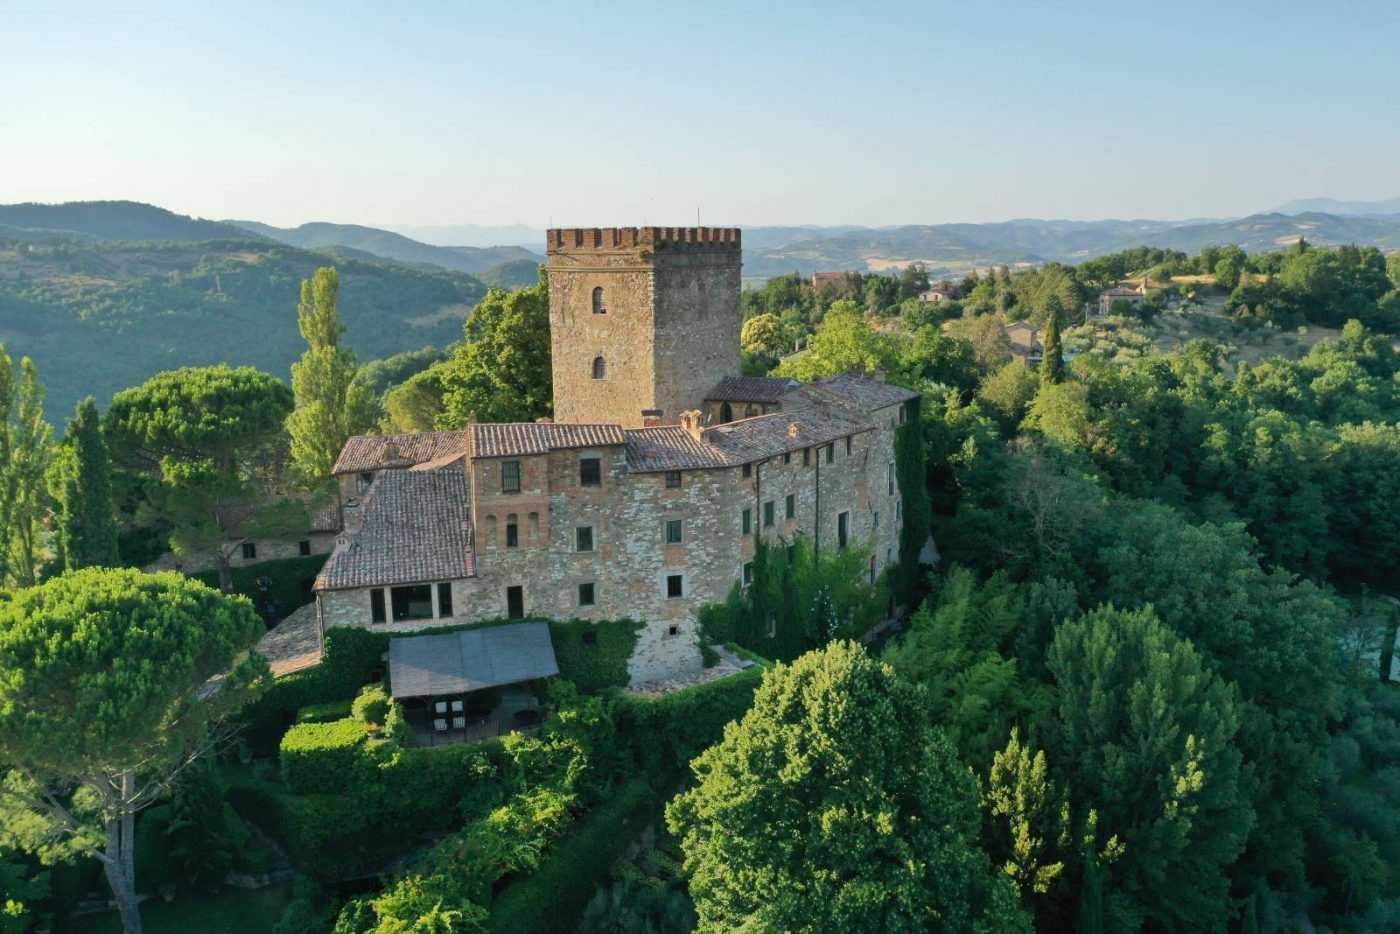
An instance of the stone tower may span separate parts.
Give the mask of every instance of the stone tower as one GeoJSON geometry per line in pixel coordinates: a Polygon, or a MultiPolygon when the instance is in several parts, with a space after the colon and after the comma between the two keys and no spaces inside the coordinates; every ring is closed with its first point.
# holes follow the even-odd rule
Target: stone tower
{"type": "Polygon", "coordinates": [[[555,422],[619,423],[626,427],[677,423],[683,411],[700,408],[704,396],[721,378],[740,375],[740,302],[741,234],[739,228],[639,228],[550,229],[546,235],[555,422]]]}

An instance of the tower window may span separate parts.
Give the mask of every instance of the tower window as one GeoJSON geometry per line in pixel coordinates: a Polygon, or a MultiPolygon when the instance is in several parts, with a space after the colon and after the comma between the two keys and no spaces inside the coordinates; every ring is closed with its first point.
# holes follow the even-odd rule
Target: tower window
{"type": "Polygon", "coordinates": [[[520,462],[515,460],[502,461],[501,468],[501,492],[506,493],[519,493],[521,488],[521,479],[520,462]]]}
{"type": "MultiPolygon", "coordinates": [[[[595,584],[592,582],[578,584],[578,605],[582,607],[591,607],[595,605],[595,584]]],[[[585,633],[585,640],[588,635],[594,635],[594,641],[596,641],[596,635],[589,633],[585,633]]]]}
{"type": "Polygon", "coordinates": [[[674,575],[668,575],[666,579],[666,594],[668,599],[678,598],[682,597],[684,592],[683,576],[676,574],[674,575]]]}
{"type": "Polygon", "coordinates": [[[665,487],[669,489],[679,489],[682,485],[682,473],[679,471],[667,471],[665,475],[665,487]]]}
{"type": "Polygon", "coordinates": [[[601,459],[596,457],[585,457],[579,459],[580,477],[580,485],[587,487],[596,487],[601,485],[601,459]]]}
{"type": "Polygon", "coordinates": [[[683,521],[679,519],[667,520],[665,528],[665,539],[667,544],[679,544],[683,542],[683,521]]]}
{"type": "Polygon", "coordinates": [[[603,380],[606,376],[606,363],[602,355],[594,358],[592,365],[592,378],[596,380],[603,380]]]}
{"type": "Polygon", "coordinates": [[[604,291],[603,287],[595,287],[592,292],[592,310],[593,314],[606,314],[604,291]]]}

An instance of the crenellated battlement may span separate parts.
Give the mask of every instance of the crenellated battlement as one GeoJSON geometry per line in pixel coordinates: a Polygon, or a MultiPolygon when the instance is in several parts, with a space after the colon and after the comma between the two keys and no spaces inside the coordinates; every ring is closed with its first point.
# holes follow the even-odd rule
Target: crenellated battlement
{"type": "Polygon", "coordinates": [[[547,231],[547,254],[562,254],[621,251],[677,247],[733,251],[741,250],[741,228],[699,227],[623,227],[619,228],[575,228],[551,229],[547,231]]]}

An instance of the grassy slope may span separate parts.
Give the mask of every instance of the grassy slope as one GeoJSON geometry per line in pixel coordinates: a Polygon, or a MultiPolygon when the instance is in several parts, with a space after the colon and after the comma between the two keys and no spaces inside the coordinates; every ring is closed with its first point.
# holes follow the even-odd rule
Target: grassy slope
{"type": "Polygon", "coordinates": [[[295,326],[299,284],[319,266],[335,264],[342,274],[340,305],[349,343],[363,361],[430,344],[443,346],[460,337],[462,319],[486,289],[474,276],[377,261],[330,256],[256,239],[195,242],[106,242],[59,240],[38,243],[0,238],[0,340],[14,356],[32,355],[49,390],[49,419],[61,425],[79,398],[91,392],[103,405],[115,391],[138,384],[162,369],[222,362],[253,365],[284,379],[305,346],[295,326]]]}

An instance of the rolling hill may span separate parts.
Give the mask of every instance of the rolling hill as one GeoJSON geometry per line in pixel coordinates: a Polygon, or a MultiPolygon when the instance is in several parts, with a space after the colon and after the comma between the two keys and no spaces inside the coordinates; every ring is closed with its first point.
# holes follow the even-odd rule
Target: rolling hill
{"type": "Polygon", "coordinates": [[[93,201],[56,204],[21,203],[0,206],[0,236],[30,240],[60,236],[99,240],[151,240],[192,241],[235,238],[249,239],[246,232],[222,223],[188,217],[152,205],[129,201],[93,201]]]}
{"type": "Polygon", "coordinates": [[[544,258],[520,246],[503,246],[481,247],[430,245],[390,231],[366,226],[312,222],[293,228],[279,228],[254,221],[231,220],[224,223],[302,249],[320,250],[332,248],[347,248],[402,263],[434,265],[445,269],[472,274],[480,273],[504,263],[525,260],[538,264],[544,258]]]}
{"type": "MultiPolygon", "coordinates": [[[[295,322],[300,282],[332,257],[245,234],[239,239],[131,242],[35,235],[23,237],[0,235],[0,340],[14,357],[32,356],[49,391],[48,417],[60,426],[82,396],[93,393],[104,406],[113,393],[167,368],[215,363],[250,364],[282,378],[305,347],[295,322]]],[[[340,307],[350,345],[362,361],[459,339],[465,315],[486,289],[476,277],[428,267],[408,266],[356,254],[333,257],[341,275],[340,307]]]]}

